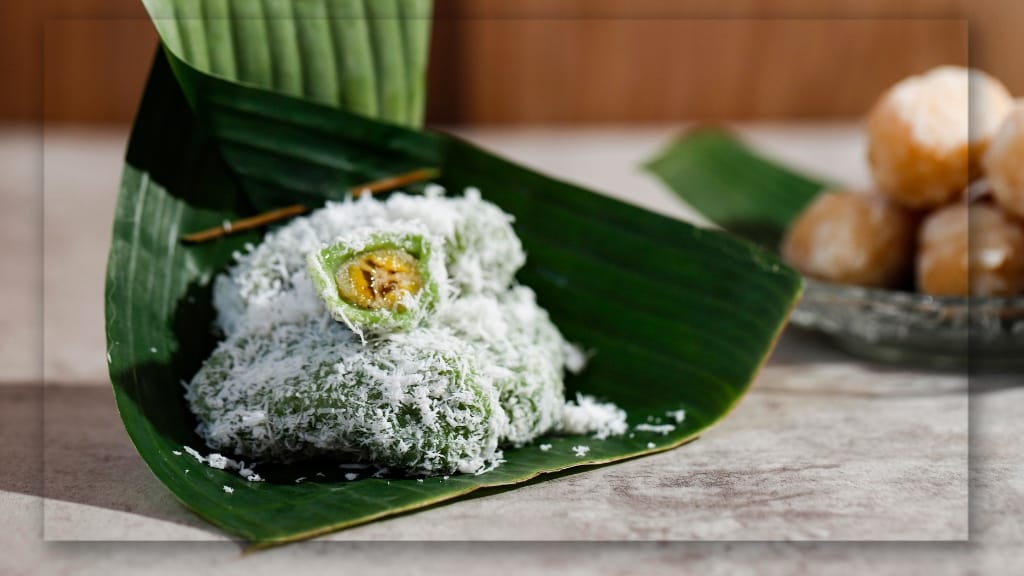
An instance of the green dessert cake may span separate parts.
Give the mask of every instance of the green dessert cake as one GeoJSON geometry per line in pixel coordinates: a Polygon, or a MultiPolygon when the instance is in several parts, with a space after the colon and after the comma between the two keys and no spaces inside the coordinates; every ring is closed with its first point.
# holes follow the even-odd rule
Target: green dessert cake
{"type": "Polygon", "coordinates": [[[585,396],[566,402],[563,379],[565,372],[582,370],[586,354],[565,340],[529,288],[517,284],[514,277],[526,258],[509,216],[471,189],[462,197],[448,197],[435,186],[422,195],[393,194],[384,201],[367,197],[335,203],[269,233],[261,244],[236,255],[236,263],[214,283],[214,302],[224,339],[185,388],[188,401],[199,422],[197,430],[211,448],[251,459],[288,462],[311,457],[335,457],[419,475],[484,472],[503,462],[502,447],[521,446],[549,433],[591,434],[599,438],[626,432],[625,412],[585,396]]]}

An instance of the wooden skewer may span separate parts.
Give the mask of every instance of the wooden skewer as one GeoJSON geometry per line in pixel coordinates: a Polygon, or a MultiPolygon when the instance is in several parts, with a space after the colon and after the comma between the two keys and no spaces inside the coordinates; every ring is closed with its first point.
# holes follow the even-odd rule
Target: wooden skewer
{"type": "Polygon", "coordinates": [[[232,234],[257,228],[307,212],[308,208],[300,204],[296,204],[238,220],[232,222],[226,221],[220,226],[189,234],[183,237],[183,241],[190,243],[200,243],[209,241],[232,234]]]}
{"type": "MultiPolygon", "coordinates": [[[[207,229],[185,235],[182,240],[187,243],[202,243],[236,233],[261,227],[293,217],[308,212],[309,208],[301,204],[295,204],[231,222],[226,221],[220,226],[207,229]]],[[[350,188],[349,193],[354,197],[358,197],[362,194],[367,192],[372,194],[390,190],[410,184],[433,179],[439,175],[439,170],[431,168],[424,168],[400,175],[370,182],[350,188]]]]}
{"type": "Polygon", "coordinates": [[[349,191],[353,197],[357,197],[366,192],[373,194],[398,188],[410,184],[435,179],[440,174],[439,170],[432,168],[423,168],[408,173],[367,183],[350,188],[349,191]]]}

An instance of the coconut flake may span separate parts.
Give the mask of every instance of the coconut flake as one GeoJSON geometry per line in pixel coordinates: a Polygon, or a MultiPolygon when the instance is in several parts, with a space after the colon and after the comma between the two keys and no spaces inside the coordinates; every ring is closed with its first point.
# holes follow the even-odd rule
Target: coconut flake
{"type": "Polygon", "coordinates": [[[666,412],[666,416],[672,418],[677,424],[681,424],[685,419],[685,410],[681,409],[670,411],[666,412]]]}
{"type": "Polygon", "coordinates": [[[194,458],[200,463],[206,463],[206,458],[203,456],[196,450],[188,446],[184,446],[184,450],[190,455],[194,458]]]}
{"type": "Polygon", "coordinates": [[[602,440],[610,436],[623,435],[627,430],[626,413],[614,404],[599,402],[592,396],[577,393],[575,403],[567,401],[563,408],[561,421],[558,428],[560,432],[573,435],[592,434],[595,439],[602,440]]]}
{"type": "Polygon", "coordinates": [[[658,433],[665,435],[675,430],[676,426],[672,424],[652,424],[642,423],[634,426],[635,431],[658,433]]]}
{"type": "Polygon", "coordinates": [[[233,460],[218,453],[212,453],[207,458],[208,465],[212,468],[223,470],[226,469],[234,469],[238,468],[238,464],[233,460]]]}

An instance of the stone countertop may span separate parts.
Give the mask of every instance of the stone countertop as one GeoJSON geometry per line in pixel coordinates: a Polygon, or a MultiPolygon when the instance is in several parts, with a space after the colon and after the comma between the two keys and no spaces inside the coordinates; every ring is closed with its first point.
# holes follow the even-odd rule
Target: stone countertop
{"type": "MultiPolygon", "coordinates": [[[[208,568],[248,574],[280,573],[292,566],[359,570],[400,569],[406,573],[466,570],[517,573],[529,568],[561,573],[625,572],[676,572],[681,565],[703,573],[733,573],[741,567],[760,574],[819,573],[826,565],[832,573],[985,573],[1024,565],[1020,519],[1024,513],[1024,472],[1016,448],[1024,428],[1016,413],[1024,397],[1020,374],[973,376],[954,372],[936,372],[872,365],[835,351],[810,334],[788,331],[750,392],[732,415],[697,441],[680,449],[366,525],[307,543],[242,557],[242,547],[186,510],[151,475],[133,449],[116,414],[105,370],[102,303],[103,269],[127,130],[49,130],[44,134],[13,128],[0,131],[0,230],[5,296],[0,302],[0,418],[5,466],[0,467],[0,516],[9,519],[0,542],[0,573],[112,573],[144,567],[161,574],[208,568]],[[222,540],[200,545],[185,540],[222,540]]],[[[692,212],[636,167],[673,136],[675,129],[604,128],[542,129],[477,129],[459,134],[526,164],[675,217],[696,219],[692,212]]],[[[864,185],[863,143],[856,125],[745,125],[740,133],[767,153],[835,181],[864,185]]]]}

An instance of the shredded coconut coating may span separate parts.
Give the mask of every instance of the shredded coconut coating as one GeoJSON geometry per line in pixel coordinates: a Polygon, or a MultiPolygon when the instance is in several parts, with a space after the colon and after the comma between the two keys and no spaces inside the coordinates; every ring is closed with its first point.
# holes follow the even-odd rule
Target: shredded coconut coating
{"type": "Polygon", "coordinates": [[[516,445],[522,445],[545,433],[558,424],[564,402],[563,370],[567,362],[563,338],[544,310],[536,304],[534,293],[528,288],[520,286],[503,293],[496,298],[483,295],[464,297],[453,302],[438,320],[451,328],[460,336],[472,344],[488,378],[492,380],[499,394],[501,405],[508,417],[509,425],[502,439],[516,445]]]}
{"type": "Polygon", "coordinates": [[[259,246],[251,246],[235,255],[236,265],[229,270],[226,281],[219,281],[215,287],[219,327],[227,334],[235,328],[238,315],[253,307],[258,310],[274,307],[276,299],[293,288],[296,275],[305,275],[307,254],[357,230],[371,228],[392,228],[399,222],[415,222],[423,227],[426,233],[440,239],[445,253],[450,281],[459,294],[496,293],[506,289],[526,260],[522,246],[512,227],[513,218],[479,196],[479,191],[468,189],[463,197],[445,198],[443,188],[431,186],[424,195],[393,194],[383,202],[367,195],[339,202],[328,202],[325,207],[269,233],[259,246]]]}
{"type": "Polygon", "coordinates": [[[513,218],[494,205],[481,199],[479,191],[469,187],[463,197],[452,203],[460,217],[448,247],[450,271],[454,282],[463,294],[487,293],[492,294],[505,290],[511,283],[515,274],[525,264],[525,254],[521,244],[512,227],[513,218]]]}
{"type": "Polygon", "coordinates": [[[234,337],[222,343],[189,385],[187,397],[201,422],[198,431],[213,449],[228,449],[253,457],[286,461],[323,454],[346,455],[379,465],[426,473],[475,472],[495,458],[500,436],[508,425],[495,388],[480,376],[470,345],[439,328],[423,328],[391,335],[363,346],[342,325],[334,323],[279,325],[267,333],[234,337]]]}
{"type": "Polygon", "coordinates": [[[624,411],[582,395],[572,404],[565,403],[563,374],[581,370],[587,355],[565,340],[529,288],[514,285],[514,275],[526,260],[508,215],[470,189],[463,198],[447,198],[436,188],[421,196],[395,194],[384,202],[369,197],[332,204],[268,234],[263,244],[236,255],[237,263],[214,283],[214,301],[220,329],[227,335],[186,388],[186,397],[199,421],[197,431],[212,449],[250,458],[288,461],[326,455],[418,474],[484,473],[503,463],[502,445],[523,445],[546,433],[593,434],[596,439],[626,432],[624,411]],[[342,238],[350,247],[388,232],[421,235],[434,245],[430,274],[442,295],[415,321],[362,335],[330,316],[307,269],[307,256],[342,238]]]}

